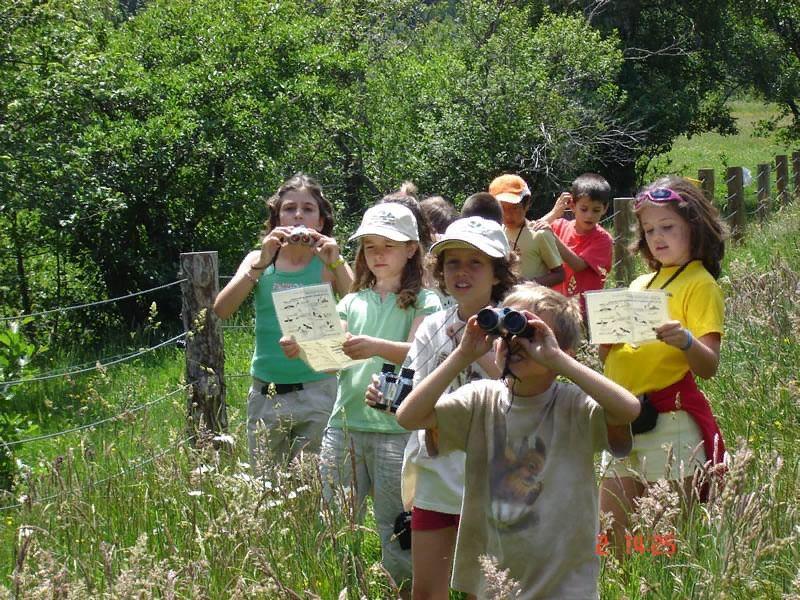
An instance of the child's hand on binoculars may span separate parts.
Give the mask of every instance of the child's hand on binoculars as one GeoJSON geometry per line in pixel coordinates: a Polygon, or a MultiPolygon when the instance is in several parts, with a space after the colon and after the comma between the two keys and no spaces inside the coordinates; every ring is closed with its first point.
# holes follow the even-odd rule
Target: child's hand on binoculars
{"type": "Polygon", "coordinates": [[[487,333],[477,324],[477,317],[473,315],[469,319],[463,331],[463,335],[458,347],[458,351],[466,357],[470,358],[470,362],[474,362],[478,358],[482,356],[491,350],[495,336],[487,333]]]}
{"type": "Polygon", "coordinates": [[[284,336],[279,339],[279,344],[286,357],[290,359],[293,359],[298,357],[300,353],[300,347],[299,345],[292,336],[284,336]]]}
{"type": "Polygon", "coordinates": [[[313,232],[311,235],[315,236],[316,243],[314,247],[317,254],[324,264],[330,264],[335,262],[340,257],[340,251],[335,238],[325,236],[317,232],[313,232]]]}
{"type": "Polygon", "coordinates": [[[381,403],[383,396],[379,388],[380,382],[379,377],[373,373],[371,382],[366,389],[365,398],[365,402],[370,406],[375,407],[375,405],[381,403]]]}
{"type": "Polygon", "coordinates": [[[262,241],[261,246],[261,256],[258,262],[263,265],[271,263],[273,258],[277,252],[286,242],[290,228],[286,227],[276,227],[267,234],[262,241]]]}
{"type": "Polygon", "coordinates": [[[519,344],[535,361],[549,368],[555,368],[558,360],[562,357],[562,352],[552,331],[548,325],[537,316],[527,311],[521,311],[527,319],[529,326],[533,328],[535,333],[531,338],[516,336],[513,339],[515,344],[519,344]]]}

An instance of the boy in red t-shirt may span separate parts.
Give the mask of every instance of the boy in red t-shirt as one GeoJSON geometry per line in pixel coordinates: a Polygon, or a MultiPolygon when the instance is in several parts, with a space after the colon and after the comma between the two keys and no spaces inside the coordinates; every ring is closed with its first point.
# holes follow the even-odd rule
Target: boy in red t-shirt
{"type": "Polygon", "coordinates": [[[581,296],[581,306],[585,308],[583,292],[604,288],[605,280],[611,268],[613,241],[609,233],[598,224],[606,212],[609,204],[611,192],[609,183],[602,176],[592,173],[586,173],[573,180],[570,192],[565,192],[560,195],[551,211],[540,220],[538,226],[542,228],[551,228],[555,235],[559,252],[564,262],[565,275],[564,282],[552,287],[566,296],[581,296]],[[571,210],[575,216],[574,220],[563,219],[563,215],[566,210],[571,210]]]}

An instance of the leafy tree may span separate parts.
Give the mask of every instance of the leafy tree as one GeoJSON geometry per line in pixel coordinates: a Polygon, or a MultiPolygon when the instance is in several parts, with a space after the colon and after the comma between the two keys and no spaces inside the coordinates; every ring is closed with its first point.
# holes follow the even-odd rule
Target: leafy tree
{"type": "Polygon", "coordinates": [[[641,134],[640,145],[630,147],[626,156],[616,156],[602,169],[618,194],[632,192],[650,159],[669,150],[674,139],[681,135],[691,135],[712,130],[722,133],[734,133],[735,127],[725,103],[733,89],[722,58],[727,40],[726,0],[663,0],[655,3],[638,0],[622,0],[614,2],[591,0],[582,2],[552,1],[541,3],[552,11],[583,15],[594,28],[607,35],[614,33],[620,38],[624,60],[616,82],[626,95],[618,117],[623,121],[635,123],[641,134]]]}
{"type": "Polygon", "coordinates": [[[731,78],[739,86],[754,90],[763,99],[780,105],[783,109],[775,118],[763,124],[767,130],[780,132],[783,139],[789,143],[800,140],[800,4],[795,1],[760,0],[755,2],[745,2],[733,0],[728,9],[727,18],[730,33],[725,55],[731,78]]]}

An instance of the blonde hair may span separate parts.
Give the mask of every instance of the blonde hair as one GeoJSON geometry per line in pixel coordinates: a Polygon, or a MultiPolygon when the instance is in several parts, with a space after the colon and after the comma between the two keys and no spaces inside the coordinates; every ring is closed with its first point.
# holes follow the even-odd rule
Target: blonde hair
{"type": "Polygon", "coordinates": [[[575,350],[580,342],[582,335],[582,315],[578,300],[574,297],[567,297],[558,292],[533,282],[526,282],[515,286],[503,301],[503,306],[511,306],[517,309],[527,310],[540,317],[546,314],[548,323],[552,329],[560,348],[565,351],[575,350]]]}

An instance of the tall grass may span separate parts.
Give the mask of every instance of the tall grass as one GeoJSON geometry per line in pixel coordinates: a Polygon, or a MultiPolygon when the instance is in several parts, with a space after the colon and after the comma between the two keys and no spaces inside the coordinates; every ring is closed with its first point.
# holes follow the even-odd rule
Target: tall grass
{"type": "MultiPolygon", "coordinates": [[[[247,462],[244,426],[247,368],[253,337],[248,329],[226,329],[225,337],[232,450],[217,450],[209,436],[187,440],[184,397],[181,392],[147,408],[89,430],[22,445],[17,453],[24,474],[13,495],[0,501],[20,507],[0,511],[0,598],[386,598],[394,596],[392,583],[379,566],[379,539],[370,524],[358,526],[347,502],[328,507],[322,500],[313,456],[290,467],[272,465],[264,479],[255,479],[247,462]]],[[[729,251],[722,280],[727,299],[726,329],[719,375],[702,385],[720,421],[731,456],[730,469],[711,502],[680,511],[681,498],[666,486],[657,486],[641,506],[634,530],[648,540],[657,535],[674,535],[676,553],[672,556],[633,552],[622,563],[607,557],[601,567],[602,598],[800,598],[800,486],[800,455],[795,435],[800,428],[800,304],[795,300],[800,292],[800,206],[783,207],[765,226],[750,225],[745,242],[729,251]]],[[[72,382],[39,383],[26,390],[24,402],[41,409],[45,424],[50,414],[60,415],[57,425],[86,423],[160,396],[182,385],[183,355],[177,348],[170,348],[72,382]]]]}

